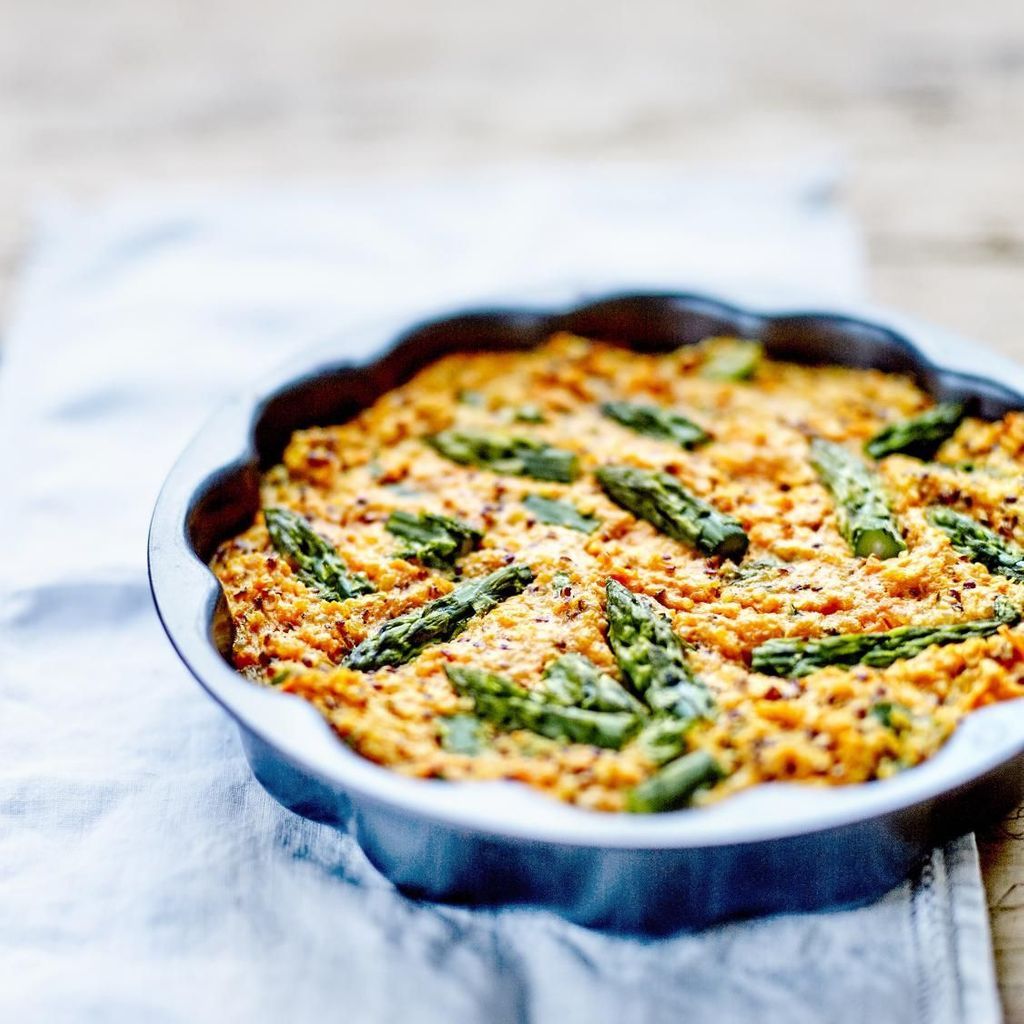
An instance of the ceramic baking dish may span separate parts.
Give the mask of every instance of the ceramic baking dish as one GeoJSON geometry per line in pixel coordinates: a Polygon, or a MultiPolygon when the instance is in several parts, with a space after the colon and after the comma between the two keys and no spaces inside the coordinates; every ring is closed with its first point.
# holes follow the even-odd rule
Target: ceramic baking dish
{"type": "Polygon", "coordinates": [[[1024,372],[982,349],[894,315],[860,310],[746,309],[699,294],[615,295],[554,310],[508,307],[438,316],[402,329],[388,326],[336,339],[225,407],[193,440],[170,473],[154,511],[149,541],[150,579],[160,618],[177,652],[204,688],[235,719],[254,775],[277,800],[297,813],[352,831],[373,863],[403,891],[424,898],[475,904],[524,903],[547,906],[587,926],[654,933],[698,927],[731,917],[829,907],[874,898],[904,879],[931,846],[989,821],[1024,795],[1024,700],[975,712],[932,760],[883,782],[828,789],[777,783],[756,787],[705,808],[651,816],[600,814],[562,804],[511,782],[449,783],[408,778],[363,759],[338,740],[315,709],[303,700],[254,685],[233,670],[223,653],[229,644],[219,586],[206,564],[219,542],[246,527],[257,511],[259,470],[277,462],[290,434],[303,426],[342,422],[440,356],[454,351],[529,348],[559,329],[621,343],[642,351],[661,351],[723,333],[759,338],[772,357],[910,372],[937,398],[964,397],[978,416],[997,417],[1024,405],[1024,372]]]}

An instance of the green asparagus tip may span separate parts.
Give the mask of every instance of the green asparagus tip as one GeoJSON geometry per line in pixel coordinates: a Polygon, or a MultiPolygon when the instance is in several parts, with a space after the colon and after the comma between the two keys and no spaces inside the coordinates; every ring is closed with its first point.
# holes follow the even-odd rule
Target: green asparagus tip
{"type": "Polygon", "coordinates": [[[621,401],[603,403],[600,408],[603,415],[638,433],[658,439],[673,442],[684,448],[692,448],[707,441],[710,437],[704,429],[684,416],[669,409],[654,405],[621,401]]]}
{"type": "Polygon", "coordinates": [[[646,758],[654,764],[660,766],[679,757],[686,752],[688,735],[695,720],[666,717],[659,717],[651,720],[642,730],[636,740],[637,745],[646,758]]]}
{"type": "Polygon", "coordinates": [[[907,548],[905,544],[888,526],[859,529],[854,531],[854,542],[853,553],[858,557],[866,558],[872,556],[885,560],[895,556],[907,548]]]}
{"type": "Polygon", "coordinates": [[[606,610],[608,625],[608,641],[622,674],[653,711],[687,721],[700,718],[709,719],[715,716],[715,702],[708,688],[695,674],[687,663],[682,642],[672,628],[670,619],[646,597],[632,592],[613,578],[606,582],[606,610]]]}
{"type": "Polygon", "coordinates": [[[954,434],[965,414],[965,405],[959,401],[938,404],[915,417],[891,424],[879,432],[865,444],[865,450],[872,458],[879,459],[891,454],[901,453],[922,458],[930,458],[942,443],[954,434]]]}
{"type": "Polygon", "coordinates": [[[274,507],[263,509],[264,521],[272,544],[279,554],[289,562],[301,582],[315,591],[326,600],[340,601],[374,592],[375,588],[365,575],[349,571],[331,543],[314,531],[303,517],[287,508],[274,507]]]}
{"type": "Polygon", "coordinates": [[[540,523],[565,527],[584,533],[592,533],[602,523],[599,518],[585,515],[569,502],[531,494],[524,497],[522,503],[540,523]]]}
{"type": "Polygon", "coordinates": [[[719,339],[710,339],[707,343],[707,352],[699,372],[702,378],[721,381],[741,381],[748,380],[756,374],[764,355],[762,344],[757,341],[723,337],[719,339]]]}
{"type": "Polygon", "coordinates": [[[558,741],[583,743],[611,749],[620,749],[640,728],[641,718],[634,713],[591,710],[555,703],[542,692],[531,692],[505,677],[470,667],[449,666],[445,671],[457,692],[473,699],[477,716],[502,729],[510,730],[523,729],[558,741]]]}
{"type": "Polygon", "coordinates": [[[499,474],[530,477],[553,482],[571,483],[579,474],[578,457],[571,451],[556,448],[538,439],[472,430],[448,429],[425,439],[439,454],[459,464],[477,466],[499,474]]]}
{"type": "Polygon", "coordinates": [[[928,510],[928,521],[947,534],[954,549],[987,568],[991,573],[1003,576],[1015,582],[1024,582],[1024,550],[1007,540],[988,527],[968,516],[948,508],[939,506],[928,510]]]}
{"type": "Polygon", "coordinates": [[[476,615],[484,614],[505,600],[522,592],[535,577],[526,565],[511,564],[486,576],[466,580],[446,595],[408,613],[389,620],[350,652],[344,662],[346,666],[359,671],[371,671],[387,666],[401,665],[413,659],[428,646],[449,641],[461,632],[476,615]]]}
{"type": "Polygon", "coordinates": [[[694,751],[671,762],[631,790],[627,798],[627,809],[633,813],[654,813],[670,811],[688,806],[697,792],[704,787],[710,786],[724,777],[724,773],[716,760],[705,751],[694,751]]]}
{"type": "Polygon", "coordinates": [[[810,460],[822,484],[833,496],[840,530],[855,556],[889,558],[906,549],[900,530],[891,512],[880,481],[863,460],[840,445],[819,438],[812,440],[810,447],[810,460]]]}
{"type": "Polygon", "coordinates": [[[406,543],[398,552],[398,557],[443,570],[452,570],[457,560],[472,551],[482,541],[482,534],[470,525],[447,516],[429,513],[415,514],[397,509],[389,517],[385,525],[388,531],[406,543]]]}
{"type": "Polygon", "coordinates": [[[794,678],[802,677],[830,665],[847,665],[863,664],[876,668],[884,668],[898,661],[915,657],[930,647],[959,643],[975,637],[983,638],[992,635],[1004,626],[1014,626],[1020,619],[1020,610],[1004,598],[996,598],[991,618],[933,626],[921,625],[902,626],[885,632],[845,634],[806,640],[778,638],[767,641],[753,651],[751,664],[754,671],[770,675],[794,678]]]}
{"type": "Polygon", "coordinates": [[[740,561],[748,549],[749,539],[740,522],[692,494],[672,476],[666,473],[619,465],[605,465],[595,471],[599,484],[613,502],[632,514],[649,522],[658,530],[671,538],[694,547],[705,554],[740,561]]]}
{"type": "Polygon", "coordinates": [[[575,653],[564,655],[548,664],[543,673],[542,695],[550,701],[568,706],[577,706],[587,710],[610,711],[621,711],[642,714],[646,712],[644,705],[611,676],[601,670],[585,656],[575,653]]]}
{"type": "Polygon", "coordinates": [[[484,724],[474,715],[460,714],[440,718],[439,725],[441,746],[447,752],[472,756],[481,753],[488,744],[484,724]]]}

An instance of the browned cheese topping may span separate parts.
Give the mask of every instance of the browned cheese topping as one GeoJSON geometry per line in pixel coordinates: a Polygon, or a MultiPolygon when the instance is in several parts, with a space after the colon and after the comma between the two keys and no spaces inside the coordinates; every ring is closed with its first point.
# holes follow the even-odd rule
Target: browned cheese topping
{"type": "Polygon", "coordinates": [[[707,693],[715,711],[690,723],[683,749],[711,754],[722,776],[696,793],[698,804],[771,779],[833,785],[884,778],[932,756],[970,710],[1024,694],[1024,637],[1007,625],[957,643],[936,645],[884,667],[840,663],[791,677],[753,672],[752,651],[777,638],[804,639],[991,619],[997,598],[1024,607],[1022,584],[993,572],[959,549],[927,516],[938,505],[968,514],[1011,544],[1024,545],[1018,502],[1024,465],[1024,414],[992,423],[966,418],[930,462],[895,453],[874,463],[862,448],[882,427],[926,411],[933,401],[908,378],[871,370],[802,366],[763,359],[739,380],[700,372],[720,341],[652,356],[562,333],[530,352],[460,354],[441,359],[345,424],[298,431],[262,483],[262,507],[296,512],[326,544],[355,596],[334,600],[312,570],[272,545],[262,513],[245,532],[222,545],[213,561],[234,625],[233,664],[252,680],[310,700],[355,752],[403,773],[422,778],[519,780],[556,798],[595,810],[623,811],[631,791],[660,768],[638,732],[660,714],[645,707],[621,747],[566,739],[541,711],[545,669],[562,656],[579,653],[644,705],[647,701],[608,643],[607,582],[614,579],[672,626],[690,674],[707,693]],[[738,562],[679,539],[611,499],[594,472],[609,465],[656,472],[743,529],[750,545],[738,562]],[[809,459],[813,438],[834,442],[865,463],[879,485],[906,547],[891,558],[857,557],[842,530],[841,511],[809,459]],[[368,649],[344,662],[386,623],[508,566],[522,566],[529,581],[462,620],[451,636],[427,644],[402,663],[368,667],[368,649]],[[437,435],[524,439],[532,446],[488,466],[447,455],[437,435]],[[674,436],[636,429],[601,408],[609,403],[630,403],[679,415],[674,436]],[[483,701],[455,688],[448,669],[493,673],[520,695],[483,701]],[[442,553],[427,554],[393,530],[443,529],[445,516],[465,528],[442,553]],[[553,452],[562,460],[546,480],[522,472],[553,452]],[[472,746],[445,741],[455,715],[455,724],[474,736],[472,746]],[[551,501],[572,507],[582,521],[561,526],[551,501]],[[708,435],[684,445],[687,420],[708,435]],[[574,479],[555,480],[573,454],[574,479]]]}

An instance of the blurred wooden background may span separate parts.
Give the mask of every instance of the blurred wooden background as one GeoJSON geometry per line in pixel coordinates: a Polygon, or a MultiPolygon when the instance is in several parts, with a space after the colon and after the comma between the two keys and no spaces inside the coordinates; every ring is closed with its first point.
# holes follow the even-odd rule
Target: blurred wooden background
{"type": "MultiPolygon", "coordinates": [[[[684,0],[639,0],[622,4],[521,0],[504,6],[460,0],[380,0],[375,5],[338,0],[144,0],[0,0],[0,318],[7,312],[11,282],[27,245],[31,204],[55,192],[86,196],[139,180],[236,180],[436,173],[476,164],[544,159],[660,161],[682,168],[725,160],[765,164],[823,152],[843,158],[848,171],[845,199],[862,223],[868,241],[873,299],[928,317],[1024,359],[1018,319],[1024,298],[1024,8],[1019,0],[862,0],[854,5],[802,0],[736,0],[726,5],[684,0]]],[[[981,840],[998,964],[1008,1020],[1024,1020],[1024,841],[1024,817],[1017,817],[981,840]]]]}

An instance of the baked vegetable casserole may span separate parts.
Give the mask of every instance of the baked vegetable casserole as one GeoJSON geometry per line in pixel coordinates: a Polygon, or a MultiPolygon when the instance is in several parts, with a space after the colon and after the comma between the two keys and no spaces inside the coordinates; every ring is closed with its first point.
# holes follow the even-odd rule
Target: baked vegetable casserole
{"type": "Polygon", "coordinates": [[[221,546],[213,560],[231,619],[233,664],[254,682],[300,696],[316,706],[344,742],[369,759],[411,776],[452,780],[517,779],[556,798],[595,810],[653,812],[704,803],[768,780],[837,785],[887,778],[932,756],[969,711],[1024,694],[1024,636],[1016,629],[1024,599],[1024,535],[1017,508],[1024,463],[1024,413],[985,423],[954,402],[936,404],[908,377],[878,371],[772,362],[755,342],[720,337],[657,356],[561,333],[532,351],[463,353],[440,359],[347,423],[298,431],[261,484],[262,511],[248,530],[221,546]]]}

